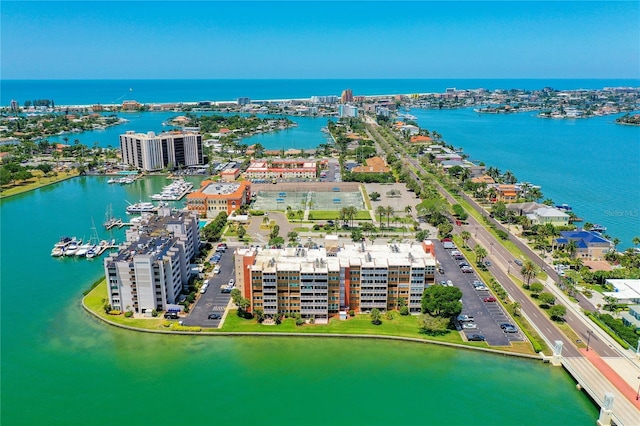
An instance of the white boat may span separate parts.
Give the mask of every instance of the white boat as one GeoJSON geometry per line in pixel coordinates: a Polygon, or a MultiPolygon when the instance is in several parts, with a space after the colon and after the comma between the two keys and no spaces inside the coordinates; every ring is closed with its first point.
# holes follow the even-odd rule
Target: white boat
{"type": "Polygon", "coordinates": [[[153,213],[157,211],[158,207],[153,204],[154,203],[148,202],[140,202],[127,206],[126,210],[128,214],[153,213]]]}
{"type": "Polygon", "coordinates": [[[97,245],[93,245],[92,247],[88,249],[86,254],[86,258],[90,259],[96,256],[98,252],[98,247],[97,245]]]}
{"type": "Polygon", "coordinates": [[[117,183],[117,179],[113,178],[111,178],[107,180],[107,183],[110,184],[117,183]]]}
{"type": "Polygon", "coordinates": [[[184,197],[187,193],[193,189],[193,184],[184,180],[183,177],[175,180],[170,184],[164,187],[161,193],[157,194],[153,194],[151,197],[152,200],[163,201],[175,201],[179,200],[184,197]]]}
{"type": "Polygon", "coordinates": [[[598,224],[594,224],[591,229],[593,231],[598,233],[602,233],[606,232],[607,228],[603,226],[598,224]]]}
{"type": "Polygon", "coordinates": [[[64,251],[64,255],[67,256],[71,256],[75,255],[78,250],[79,246],[82,244],[82,240],[76,240],[74,237],[64,251]]]}
{"type": "Polygon", "coordinates": [[[76,256],[81,257],[85,257],[89,249],[93,248],[94,246],[95,245],[90,242],[77,246],[79,247],[75,253],[76,256]]]}
{"type": "Polygon", "coordinates": [[[57,242],[54,246],[52,250],[51,255],[55,257],[59,257],[63,255],[65,250],[69,245],[73,239],[69,237],[62,237],[59,242],[57,242]]]}

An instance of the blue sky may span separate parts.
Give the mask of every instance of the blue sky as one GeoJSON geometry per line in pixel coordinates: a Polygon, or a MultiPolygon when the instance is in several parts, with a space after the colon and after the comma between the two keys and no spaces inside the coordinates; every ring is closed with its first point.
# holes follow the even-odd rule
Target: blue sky
{"type": "Polygon", "coordinates": [[[615,2],[454,2],[267,2],[172,2],[79,1],[75,2],[3,1],[1,5],[1,79],[113,79],[284,78],[640,78],[640,1],[615,2]]]}

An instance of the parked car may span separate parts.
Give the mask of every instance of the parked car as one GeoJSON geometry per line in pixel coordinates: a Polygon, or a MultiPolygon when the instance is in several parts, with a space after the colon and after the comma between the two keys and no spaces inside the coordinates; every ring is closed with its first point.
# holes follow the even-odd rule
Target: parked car
{"type": "Polygon", "coordinates": [[[208,286],[209,285],[205,284],[201,287],[200,292],[202,294],[203,294],[207,291],[208,287],[208,286]]]}
{"type": "Polygon", "coordinates": [[[213,270],[214,275],[215,274],[219,274],[221,269],[222,268],[218,265],[216,265],[213,270]]]}
{"type": "Polygon", "coordinates": [[[221,293],[231,293],[231,292],[233,288],[224,286],[225,287],[222,287],[221,293]]]}
{"type": "Polygon", "coordinates": [[[465,329],[477,329],[477,325],[474,323],[470,322],[466,322],[462,324],[462,328],[465,329]]]}
{"type": "Polygon", "coordinates": [[[477,334],[472,334],[467,337],[468,342],[469,341],[485,341],[485,337],[483,335],[477,334]]]}
{"type": "Polygon", "coordinates": [[[474,317],[472,316],[462,314],[457,316],[457,320],[461,322],[472,322],[474,319],[474,317]]]}
{"type": "Polygon", "coordinates": [[[212,313],[208,315],[208,319],[211,320],[221,319],[222,318],[221,314],[217,313],[212,313]]]}
{"type": "Polygon", "coordinates": [[[485,302],[495,302],[498,300],[494,297],[486,297],[482,300],[485,302]]]}
{"type": "Polygon", "coordinates": [[[179,317],[177,313],[173,312],[167,312],[164,314],[164,318],[167,319],[178,319],[179,317]]]}
{"type": "Polygon", "coordinates": [[[468,266],[464,266],[463,268],[462,266],[462,272],[465,273],[473,273],[474,271],[472,267],[468,266]]]}
{"type": "Polygon", "coordinates": [[[452,287],[453,286],[453,282],[451,280],[447,280],[446,282],[446,286],[452,287]]]}
{"type": "Polygon", "coordinates": [[[235,280],[232,278],[231,278],[228,283],[229,288],[230,287],[233,287],[235,284],[235,280]]]}
{"type": "Polygon", "coordinates": [[[505,333],[517,333],[518,331],[516,327],[511,325],[510,326],[502,328],[505,333]]]}

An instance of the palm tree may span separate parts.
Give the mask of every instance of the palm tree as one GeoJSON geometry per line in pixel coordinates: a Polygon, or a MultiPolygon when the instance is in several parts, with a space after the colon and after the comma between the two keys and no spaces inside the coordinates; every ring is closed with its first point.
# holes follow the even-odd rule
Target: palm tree
{"type": "Polygon", "coordinates": [[[519,302],[513,302],[512,307],[512,313],[514,317],[517,316],[519,316],[519,310],[520,306],[521,306],[519,302]]]}
{"type": "Polygon", "coordinates": [[[577,245],[575,240],[571,240],[566,246],[566,250],[572,258],[575,254],[577,250],[577,245]]]}
{"type": "Polygon", "coordinates": [[[385,209],[385,213],[387,217],[387,228],[389,228],[389,223],[390,217],[394,214],[394,210],[393,207],[389,206],[388,205],[385,209]]]}
{"type": "Polygon", "coordinates": [[[637,248],[638,245],[640,245],[640,237],[636,236],[634,238],[633,236],[632,242],[634,246],[634,248],[637,248]]]}
{"type": "Polygon", "coordinates": [[[616,252],[617,250],[617,245],[620,244],[621,240],[620,239],[616,237],[617,238],[613,238],[612,242],[613,246],[613,251],[616,252]]]}
{"type": "Polygon", "coordinates": [[[379,216],[379,220],[381,229],[382,229],[382,217],[386,214],[386,210],[385,207],[381,206],[377,206],[375,211],[377,216],[379,216]]]}
{"type": "Polygon", "coordinates": [[[407,205],[404,210],[407,215],[410,215],[412,211],[412,206],[408,205],[407,205]]]}
{"type": "Polygon", "coordinates": [[[530,283],[531,279],[537,275],[538,271],[538,267],[530,260],[526,260],[523,265],[520,271],[521,275],[525,278],[525,288],[528,288],[530,283]]]}
{"type": "Polygon", "coordinates": [[[487,250],[483,247],[481,245],[477,244],[475,247],[475,252],[478,264],[481,264],[488,254],[487,250]]]}
{"type": "Polygon", "coordinates": [[[348,206],[346,211],[348,219],[350,220],[350,226],[353,227],[353,222],[358,212],[357,208],[354,206],[348,206]]]}
{"type": "Polygon", "coordinates": [[[467,245],[467,241],[470,239],[471,235],[469,231],[462,231],[460,235],[463,241],[465,248],[467,245]]]}

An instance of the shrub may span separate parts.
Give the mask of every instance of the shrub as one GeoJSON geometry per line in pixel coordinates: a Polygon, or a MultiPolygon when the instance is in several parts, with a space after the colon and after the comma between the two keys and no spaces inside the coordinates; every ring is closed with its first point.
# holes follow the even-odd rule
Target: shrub
{"type": "Polygon", "coordinates": [[[409,315],[409,308],[406,306],[402,306],[399,311],[401,315],[405,316],[409,315]]]}
{"type": "Polygon", "coordinates": [[[312,229],[315,231],[319,231],[320,229],[320,225],[318,224],[314,224],[312,229]]]}
{"type": "Polygon", "coordinates": [[[295,322],[296,326],[301,326],[305,324],[305,321],[301,318],[297,318],[295,322]]]}
{"type": "Polygon", "coordinates": [[[249,210],[249,214],[253,216],[264,216],[265,212],[260,210],[249,210]]]}
{"type": "Polygon", "coordinates": [[[107,314],[112,315],[120,315],[123,313],[119,310],[111,310],[107,312],[109,313],[107,314]]]}
{"type": "Polygon", "coordinates": [[[125,317],[128,318],[132,317],[133,316],[133,312],[131,311],[126,311],[125,313],[125,317]]]}
{"type": "Polygon", "coordinates": [[[354,317],[355,315],[355,310],[351,309],[353,310],[349,310],[348,314],[350,315],[348,316],[354,317]]]}

